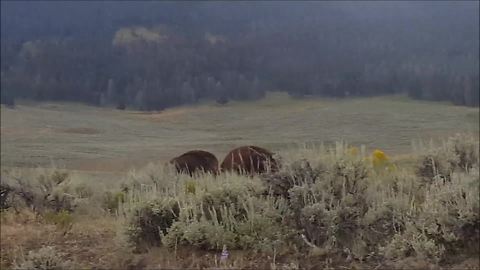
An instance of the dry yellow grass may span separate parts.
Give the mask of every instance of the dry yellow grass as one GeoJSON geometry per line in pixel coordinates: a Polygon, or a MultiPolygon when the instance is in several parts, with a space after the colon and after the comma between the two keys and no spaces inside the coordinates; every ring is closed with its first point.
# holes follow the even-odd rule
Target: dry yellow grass
{"type": "Polygon", "coordinates": [[[61,231],[57,229],[55,225],[46,223],[42,218],[35,216],[32,212],[24,211],[19,215],[10,212],[2,213],[1,243],[2,257],[0,267],[3,269],[12,265],[15,260],[20,260],[22,255],[32,250],[37,250],[43,246],[54,246],[57,250],[61,250],[63,258],[71,260],[75,262],[81,262],[81,267],[97,267],[110,268],[113,262],[119,261],[117,267],[121,267],[122,263],[122,247],[115,241],[116,231],[115,220],[110,217],[97,218],[93,221],[89,218],[81,218],[77,219],[70,230],[65,234],[61,231]]]}

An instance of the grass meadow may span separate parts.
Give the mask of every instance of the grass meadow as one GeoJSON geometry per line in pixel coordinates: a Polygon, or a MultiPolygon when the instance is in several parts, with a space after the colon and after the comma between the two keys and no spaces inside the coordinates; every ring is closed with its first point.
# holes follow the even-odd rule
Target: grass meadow
{"type": "Polygon", "coordinates": [[[440,103],[415,101],[399,96],[335,100],[319,99],[295,100],[282,93],[272,93],[265,99],[254,102],[232,102],[224,106],[208,103],[200,105],[175,108],[156,113],[113,110],[76,104],[56,103],[21,103],[14,109],[1,108],[1,167],[25,167],[50,166],[53,162],[57,167],[90,172],[123,172],[144,166],[149,162],[164,162],[177,155],[192,149],[204,149],[213,153],[221,159],[232,147],[249,144],[259,145],[275,151],[304,144],[330,143],[343,140],[355,145],[364,145],[369,149],[381,149],[391,155],[407,154],[411,151],[412,140],[445,138],[457,132],[478,133],[479,108],[470,108],[440,103]]]}
{"type": "Polygon", "coordinates": [[[20,103],[15,109],[1,108],[2,207],[1,216],[1,268],[27,269],[145,269],[240,269],[479,269],[480,239],[478,108],[468,108],[439,103],[412,101],[400,96],[337,100],[317,99],[297,100],[275,92],[259,102],[232,102],[222,106],[208,103],[171,109],[155,113],[124,111],[62,103],[20,103]],[[227,173],[217,175],[201,174],[194,178],[177,174],[164,162],[186,150],[201,149],[213,152],[221,160],[230,148],[246,144],[255,144],[275,151],[281,159],[282,168],[279,172],[250,177],[227,173]],[[228,250],[229,258],[221,257],[222,250],[228,250]]]}

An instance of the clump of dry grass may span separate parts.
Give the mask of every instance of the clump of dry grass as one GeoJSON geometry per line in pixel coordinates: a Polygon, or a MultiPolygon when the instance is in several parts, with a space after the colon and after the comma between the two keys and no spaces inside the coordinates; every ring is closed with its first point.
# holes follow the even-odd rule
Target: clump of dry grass
{"type": "Polygon", "coordinates": [[[178,178],[176,182],[171,181],[169,186],[154,185],[163,177],[157,176],[149,179],[155,179],[149,188],[145,188],[138,184],[140,177],[136,175],[135,182],[132,186],[129,200],[123,207],[130,220],[129,235],[138,240],[130,241],[136,245],[140,242],[146,242],[156,239],[152,244],[156,245],[160,242],[173,249],[183,246],[196,246],[202,249],[210,249],[219,250],[225,245],[232,249],[275,249],[273,242],[282,242],[277,239],[285,235],[284,227],[280,224],[281,216],[278,216],[278,201],[273,199],[261,198],[264,188],[258,178],[251,179],[234,174],[225,174],[217,178],[209,174],[205,174],[193,181],[188,177],[171,175],[178,178]],[[150,232],[157,235],[147,237],[141,233],[133,232],[144,232],[143,225],[145,221],[149,221],[150,232]],[[147,200],[143,198],[165,198],[147,200]]]}
{"type": "Polygon", "coordinates": [[[25,173],[21,171],[9,171],[2,173],[2,188],[10,191],[2,197],[2,208],[16,207],[25,206],[32,209],[36,212],[55,211],[55,212],[66,211],[70,212],[74,210],[76,197],[70,192],[71,186],[69,182],[69,172],[53,169],[51,170],[43,170],[36,173],[25,173]]]}
{"type": "Polygon", "coordinates": [[[168,198],[166,199],[159,199],[147,203],[143,203],[143,205],[136,208],[135,209],[130,219],[130,223],[127,229],[128,240],[132,243],[137,250],[141,250],[149,246],[159,246],[162,240],[161,236],[167,233],[167,229],[171,227],[174,222],[178,219],[179,207],[174,200],[168,198]]]}
{"type": "Polygon", "coordinates": [[[21,258],[17,265],[14,266],[13,269],[32,269],[51,270],[72,269],[76,267],[72,262],[68,260],[64,260],[61,256],[62,256],[54,247],[50,246],[44,246],[37,250],[33,251],[29,251],[25,257],[21,258]]]}
{"type": "Polygon", "coordinates": [[[467,171],[475,167],[478,167],[479,161],[479,151],[480,147],[478,139],[472,135],[464,134],[458,134],[452,137],[451,137],[440,146],[434,146],[432,142],[429,148],[422,144],[418,146],[423,153],[419,155],[419,161],[416,168],[416,174],[424,181],[429,182],[437,180],[449,181],[452,173],[455,171],[467,171]]]}

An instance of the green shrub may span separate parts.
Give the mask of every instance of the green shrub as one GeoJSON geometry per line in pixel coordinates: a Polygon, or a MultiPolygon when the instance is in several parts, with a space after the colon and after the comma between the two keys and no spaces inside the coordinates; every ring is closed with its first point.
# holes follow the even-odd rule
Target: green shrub
{"type": "Polygon", "coordinates": [[[60,212],[48,212],[44,214],[44,219],[49,223],[55,224],[59,230],[64,231],[65,234],[67,232],[72,228],[73,224],[73,219],[72,214],[64,210],[60,212]]]}
{"type": "Polygon", "coordinates": [[[187,181],[185,184],[185,192],[188,194],[195,194],[196,192],[196,182],[194,181],[187,181]]]}
{"type": "Polygon", "coordinates": [[[161,236],[166,234],[168,229],[178,218],[180,210],[177,202],[172,199],[158,199],[150,202],[144,203],[133,210],[129,219],[129,224],[126,232],[130,243],[138,250],[142,250],[150,246],[157,246],[161,245],[161,236]]]}
{"type": "Polygon", "coordinates": [[[226,229],[223,225],[204,219],[199,220],[181,221],[175,222],[168,230],[168,234],[165,235],[162,242],[168,247],[173,248],[181,246],[191,246],[206,250],[220,250],[225,244],[230,248],[235,248],[237,240],[235,233],[226,229]]]}
{"type": "Polygon", "coordinates": [[[375,252],[379,246],[383,246],[390,242],[396,233],[404,231],[405,227],[405,221],[402,217],[402,208],[398,209],[399,204],[390,201],[380,205],[371,206],[365,215],[362,220],[363,234],[363,238],[369,252],[375,252]]]}
{"type": "Polygon", "coordinates": [[[447,142],[447,147],[452,149],[458,157],[457,161],[456,166],[462,169],[467,170],[478,166],[480,162],[480,153],[479,155],[480,147],[478,137],[476,139],[474,136],[462,134],[458,134],[449,138],[447,142]]]}
{"type": "Polygon", "coordinates": [[[92,188],[87,185],[83,183],[76,186],[75,185],[74,192],[78,198],[88,198],[92,197],[94,193],[92,188]]]}
{"type": "Polygon", "coordinates": [[[309,241],[318,246],[323,245],[330,238],[332,226],[330,226],[333,217],[325,210],[326,207],[320,203],[316,203],[304,206],[300,211],[299,222],[299,226],[303,231],[309,241]]]}
{"type": "Polygon", "coordinates": [[[323,184],[327,184],[327,186],[323,185],[323,188],[327,188],[329,191],[329,195],[333,195],[333,198],[337,200],[343,198],[347,194],[353,194],[357,196],[362,196],[367,187],[366,180],[368,176],[368,169],[366,165],[364,160],[358,160],[340,159],[333,164],[332,173],[328,181],[324,181],[323,184]]]}
{"type": "Polygon", "coordinates": [[[207,220],[213,219],[212,212],[215,212],[215,217],[217,220],[217,222],[222,222],[224,218],[224,213],[222,213],[222,209],[228,209],[228,214],[232,215],[236,219],[242,219],[245,217],[246,213],[245,209],[241,205],[248,196],[248,192],[244,190],[233,189],[226,187],[221,188],[206,192],[203,195],[200,199],[200,203],[202,206],[202,213],[207,220]]]}
{"type": "Polygon", "coordinates": [[[50,211],[60,212],[65,210],[71,212],[75,209],[77,197],[70,192],[70,186],[68,173],[55,170],[48,170],[35,177],[27,174],[12,172],[6,172],[4,178],[2,177],[2,182],[5,178],[5,183],[10,189],[9,198],[5,198],[5,201],[9,201],[15,208],[28,207],[39,213],[50,211]]]}
{"type": "Polygon", "coordinates": [[[126,202],[126,193],[122,191],[113,193],[109,191],[106,191],[103,196],[103,200],[102,204],[104,209],[110,213],[115,213],[118,211],[120,204],[121,204],[126,202]]]}
{"type": "Polygon", "coordinates": [[[394,235],[392,239],[385,247],[381,247],[380,250],[381,254],[386,258],[391,260],[400,259],[408,257],[417,257],[421,259],[428,260],[436,263],[440,262],[445,254],[445,247],[441,244],[437,243],[426,234],[417,229],[414,223],[410,222],[406,224],[406,229],[405,231],[394,235]]]}
{"type": "Polygon", "coordinates": [[[303,161],[294,167],[295,185],[289,189],[289,205],[292,218],[289,224],[302,232],[309,243],[322,248],[329,252],[341,252],[346,249],[353,250],[359,254],[366,254],[366,242],[361,237],[364,228],[362,222],[363,217],[368,210],[367,193],[369,170],[365,160],[357,156],[353,156],[346,151],[344,155],[344,147],[339,147],[339,153],[333,152],[328,160],[318,161],[316,166],[312,166],[309,161],[303,161]]]}
{"type": "Polygon", "coordinates": [[[301,159],[303,160],[296,161],[286,168],[286,171],[290,173],[293,183],[296,185],[314,184],[321,176],[325,174],[327,169],[324,164],[320,163],[313,167],[309,161],[305,159],[301,159]]]}
{"type": "Polygon", "coordinates": [[[294,241],[297,234],[295,230],[281,223],[278,218],[261,213],[257,213],[250,216],[249,219],[244,222],[240,222],[236,227],[237,241],[237,247],[244,250],[251,250],[270,254],[286,252],[291,247],[290,244],[294,241]]]}
{"type": "Polygon", "coordinates": [[[457,156],[453,152],[435,151],[434,153],[428,154],[421,157],[418,165],[416,169],[416,174],[421,177],[423,184],[430,184],[436,180],[449,181],[450,177],[454,170],[455,166],[457,162],[457,156]]]}
{"type": "Polygon", "coordinates": [[[163,243],[170,248],[181,246],[194,246],[201,249],[212,250],[221,250],[224,245],[231,249],[238,249],[268,252],[278,251],[283,247],[285,249],[289,242],[287,240],[293,236],[293,230],[282,224],[282,213],[278,211],[279,207],[272,205],[273,201],[268,201],[252,198],[242,205],[245,214],[243,217],[235,216],[232,204],[226,205],[218,211],[212,208],[207,220],[207,215],[198,217],[194,214],[187,218],[182,218],[173,224],[163,239],[163,243]],[[217,218],[220,214],[223,218],[217,218]]]}
{"type": "Polygon", "coordinates": [[[421,208],[426,209],[420,212],[416,223],[418,227],[422,228],[425,233],[438,244],[444,246],[448,252],[452,254],[473,251],[479,251],[478,245],[479,235],[480,212],[479,199],[478,195],[480,191],[478,187],[479,175],[475,172],[470,174],[460,174],[456,173],[452,175],[452,181],[445,184],[440,184],[432,185],[427,191],[425,201],[421,208]]]}
{"type": "Polygon", "coordinates": [[[300,227],[309,241],[315,245],[331,251],[340,251],[346,248],[351,249],[361,240],[354,237],[361,235],[363,228],[361,222],[363,215],[363,210],[354,204],[348,203],[349,199],[347,197],[345,201],[338,205],[327,205],[323,203],[317,203],[305,206],[301,211],[300,220],[300,227]]]}
{"type": "Polygon", "coordinates": [[[39,181],[42,185],[47,186],[52,186],[52,183],[58,185],[62,183],[67,180],[69,176],[68,172],[55,171],[50,175],[42,175],[39,177],[39,181]]]}
{"type": "Polygon", "coordinates": [[[316,182],[319,177],[324,174],[326,169],[321,163],[317,167],[313,168],[308,160],[303,159],[298,161],[293,162],[292,164],[287,166],[281,171],[273,173],[264,174],[260,177],[262,181],[266,187],[267,194],[271,194],[275,196],[280,196],[285,198],[289,198],[289,190],[295,186],[304,185],[310,185],[316,182]]]}
{"type": "Polygon", "coordinates": [[[457,134],[456,136],[451,137],[440,147],[429,149],[426,154],[422,155],[416,170],[417,175],[421,177],[425,182],[430,183],[436,179],[441,179],[445,181],[450,181],[451,174],[455,171],[463,171],[479,167],[480,162],[479,153],[479,141],[472,136],[468,135],[457,134]]]}
{"type": "Polygon", "coordinates": [[[389,259],[396,259],[414,256],[438,263],[446,260],[448,256],[459,254],[476,254],[480,251],[478,247],[480,218],[478,172],[477,168],[467,173],[452,173],[450,182],[434,182],[418,192],[424,192],[424,200],[412,212],[410,216],[397,214],[392,217],[399,217],[404,220],[404,229],[398,230],[388,243],[381,248],[384,256],[389,259]]]}

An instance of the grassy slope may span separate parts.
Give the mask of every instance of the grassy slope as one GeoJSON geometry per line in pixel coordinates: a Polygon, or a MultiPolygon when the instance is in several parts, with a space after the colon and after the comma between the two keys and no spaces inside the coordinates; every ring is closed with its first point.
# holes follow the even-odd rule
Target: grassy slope
{"type": "Polygon", "coordinates": [[[24,103],[13,109],[1,108],[1,167],[22,167],[49,166],[52,161],[58,166],[80,170],[117,172],[124,171],[133,166],[144,166],[148,161],[162,162],[184,151],[199,148],[211,151],[221,159],[231,147],[247,144],[255,144],[278,150],[289,144],[296,143],[345,140],[353,144],[364,144],[369,148],[380,148],[389,153],[399,154],[409,152],[412,139],[437,138],[461,131],[478,132],[478,108],[468,108],[439,103],[414,101],[401,97],[384,97],[337,100],[318,99],[308,100],[293,100],[282,94],[276,93],[256,102],[233,102],[223,106],[208,104],[175,108],[158,113],[145,113],[134,111],[119,111],[76,104],[54,103],[24,103]]]}

